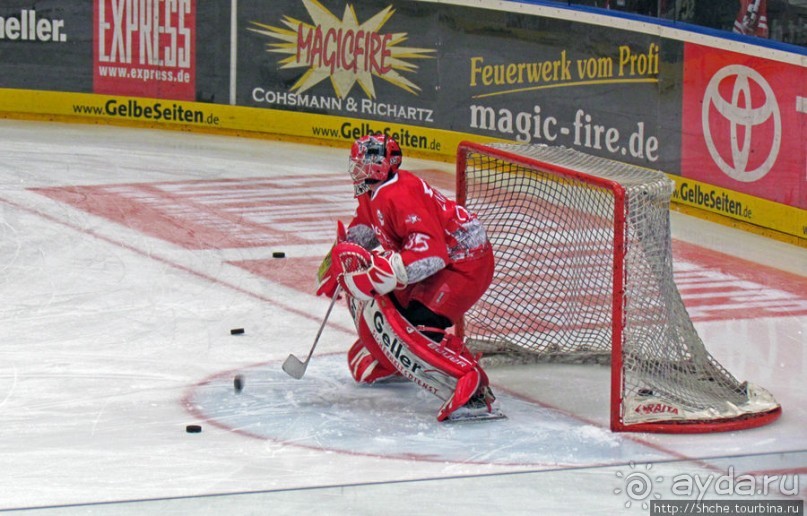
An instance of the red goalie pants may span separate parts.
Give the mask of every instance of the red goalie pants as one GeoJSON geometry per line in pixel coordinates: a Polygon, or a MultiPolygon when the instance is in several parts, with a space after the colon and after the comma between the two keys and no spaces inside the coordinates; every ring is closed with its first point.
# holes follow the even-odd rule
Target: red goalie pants
{"type": "Polygon", "coordinates": [[[449,319],[453,325],[459,322],[470,308],[486,291],[492,280],[494,269],[494,262],[492,249],[490,245],[486,245],[473,256],[464,260],[450,264],[445,268],[422,281],[412,284],[401,290],[394,291],[394,295],[400,306],[407,307],[412,300],[417,300],[433,312],[449,319]]]}

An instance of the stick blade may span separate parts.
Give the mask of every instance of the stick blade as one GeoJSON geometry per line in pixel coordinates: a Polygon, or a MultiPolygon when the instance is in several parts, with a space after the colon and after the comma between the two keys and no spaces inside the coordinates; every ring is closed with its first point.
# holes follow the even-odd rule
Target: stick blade
{"type": "Polygon", "coordinates": [[[283,371],[292,377],[299,380],[304,376],[307,366],[307,364],[301,361],[293,355],[289,355],[289,356],[284,362],[282,366],[283,371]]]}

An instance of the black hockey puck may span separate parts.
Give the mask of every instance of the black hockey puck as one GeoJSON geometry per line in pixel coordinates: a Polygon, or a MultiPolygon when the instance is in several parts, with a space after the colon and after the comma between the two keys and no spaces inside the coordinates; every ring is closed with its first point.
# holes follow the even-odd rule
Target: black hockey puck
{"type": "Polygon", "coordinates": [[[233,384],[235,393],[239,394],[243,390],[244,384],[244,379],[242,375],[237,375],[234,377],[233,384]]]}
{"type": "Polygon", "coordinates": [[[199,433],[203,430],[202,429],[200,425],[191,424],[186,426],[186,432],[189,433],[199,433]]]}
{"type": "Polygon", "coordinates": [[[272,257],[275,258],[285,258],[285,252],[279,251],[277,251],[272,253],[272,257]]]}
{"type": "Polygon", "coordinates": [[[245,332],[244,328],[235,328],[230,330],[231,335],[240,335],[245,333],[245,332]]]}

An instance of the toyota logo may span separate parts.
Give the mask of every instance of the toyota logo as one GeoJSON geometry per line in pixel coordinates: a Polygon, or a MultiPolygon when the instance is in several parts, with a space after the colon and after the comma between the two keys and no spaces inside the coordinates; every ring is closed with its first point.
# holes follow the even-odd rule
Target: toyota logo
{"type": "Polygon", "coordinates": [[[782,138],[782,129],[781,116],[774,92],[762,75],[750,68],[740,65],[729,65],[718,71],[711,79],[704,94],[704,101],[702,107],[702,123],[705,141],[713,161],[728,176],[740,182],[754,182],[765,176],[771,169],[778,156],[782,138]],[[725,118],[729,123],[729,135],[714,135],[722,138],[730,137],[730,156],[724,157],[717,148],[711,131],[710,122],[712,107],[716,113],[725,118]],[[773,125],[773,134],[770,142],[761,142],[758,136],[755,141],[752,136],[756,127],[772,119],[773,125]],[[752,149],[759,150],[769,148],[767,157],[760,165],[753,169],[749,169],[752,149]],[[723,98],[719,90],[719,85],[727,78],[733,79],[733,87],[730,99],[723,98]],[[752,98],[752,85],[758,86],[764,94],[764,102],[760,105],[754,106],[752,98]]]}

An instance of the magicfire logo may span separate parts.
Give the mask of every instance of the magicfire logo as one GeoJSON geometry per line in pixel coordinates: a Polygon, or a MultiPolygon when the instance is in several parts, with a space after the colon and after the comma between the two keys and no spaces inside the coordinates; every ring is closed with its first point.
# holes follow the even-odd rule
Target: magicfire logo
{"type": "Polygon", "coordinates": [[[288,56],[280,60],[282,69],[305,68],[306,70],[290,90],[301,94],[329,77],[337,97],[345,98],[357,82],[368,98],[376,98],[373,77],[378,77],[415,95],[422,89],[402,74],[415,71],[418,67],[406,60],[430,58],[434,50],[401,46],[408,38],[407,33],[385,33],[380,30],[395,12],[390,5],[363,23],[359,22],[353,7],[347,3],[341,20],[314,0],[302,1],[313,23],[307,23],[288,16],[283,16],[282,23],[286,28],[275,27],[254,21],[248,30],[282,42],[267,44],[266,51],[288,56]]]}
{"type": "Polygon", "coordinates": [[[762,75],[750,68],[742,65],[729,65],[719,70],[711,79],[704,94],[701,114],[704,138],[713,162],[728,176],[740,182],[754,182],[765,176],[772,168],[778,156],[782,140],[782,123],[780,111],[774,91],[762,75]],[[714,126],[727,127],[726,131],[716,132],[714,126]]]}

